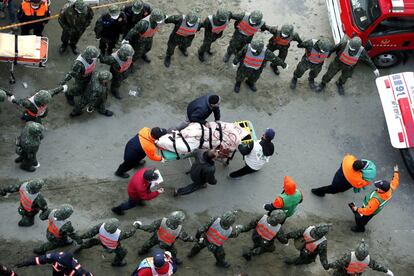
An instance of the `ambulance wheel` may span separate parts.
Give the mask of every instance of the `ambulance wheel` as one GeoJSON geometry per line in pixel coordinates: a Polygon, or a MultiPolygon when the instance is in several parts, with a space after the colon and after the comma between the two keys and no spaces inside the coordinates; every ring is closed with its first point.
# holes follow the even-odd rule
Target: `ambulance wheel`
{"type": "Polygon", "coordinates": [[[414,180],[414,148],[408,149],[401,149],[400,151],[403,158],[405,164],[409,173],[414,180]]]}
{"type": "Polygon", "coordinates": [[[402,60],[403,56],[401,53],[397,52],[387,52],[378,55],[373,58],[373,61],[377,68],[387,68],[392,67],[399,64],[402,60]]]}

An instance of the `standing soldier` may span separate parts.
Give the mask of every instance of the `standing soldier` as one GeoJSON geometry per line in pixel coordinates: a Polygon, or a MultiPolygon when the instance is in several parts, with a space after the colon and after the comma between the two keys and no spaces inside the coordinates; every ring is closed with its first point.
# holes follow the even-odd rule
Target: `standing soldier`
{"type": "Polygon", "coordinates": [[[244,252],[243,256],[247,261],[251,260],[252,255],[255,256],[260,255],[266,252],[274,252],[275,250],[274,240],[277,239],[283,244],[287,244],[288,241],[284,232],[281,228],[283,223],[285,222],[286,217],[285,213],[281,210],[277,210],[270,215],[264,215],[256,218],[246,225],[241,227],[241,232],[248,232],[254,229],[252,235],[252,239],[254,246],[248,252],[244,252]]]}
{"type": "Polygon", "coordinates": [[[353,70],[357,63],[361,60],[365,62],[370,66],[374,73],[377,78],[381,75],[375,65],[370,58],[362,45],[361,39],[357,36],[350,39],[346,36],[344,36],[340,43],[334,47],[333,52],[336,52],[336,57],[330,64],[327,71],[322,78],[322,82],[320,84],[317,88],[317,92],[323,91],[329,81],[341,70],[341,75],[336,83],[339,95],[344,95],[344,85],[348,78],[352,77],[353,70]]]}
{"type": "Polygon", "coordinates": [[[76,0],[75,2],[63,7],[59,15],[58,21],[62,28],[62,33],[61,38],[62,44],[59,49],[59,53],[62,54],[65,52],[68,45],[71,47],[73,54],[78,55],[79,53],[77,48],[77,44],[80,38],[86,29],[90,24],[93,18],[94,14],[92,9],[82,0],[76,0]]]}
{"type": "Polygon", "coordinates": [[[368,267],[374,270],[386,273],[387,275],[394,276],[393,272],[380,263],[377,262],[370,257],[369,252],[369,246],[362,240],[358,246],[355,251],[352,251],[343,255],[340,259],[333,262],[329,264],[329,268],[335,269],[333,276],[362,275],[368,267]]]}
{"type": "Polygon", "coordinates": [[[198,51],[198,56],[200,61],[203,62],[205,61],[205,53],[212,55],[211,48],[212,43],[223,36],[224,31],[228,26],[230,22],[230,17],[231,13],[223,9],[218,9],[215,15],[209,15],[204,21],[201,25],[205,30],[203,43],[198,51]]]}
{"type": "Polygon", "coordinates": [[[251,13],[235,14],[231,14],[230,19],[236,20],[234,24],[235,30],[223,59],[224,62],[227,63],[232,55],[236,55],[238,53],[248,44],[252,41],[254,34],[258,31],[265,31],[270,29],[263,20],[263,14],[259,11],[256,10],[251,13]]]}
{"type": "Polygon", "coordinates": [[[190,12],[186,15],[175,15],[167,17],[165,21],[166,24],[174,24],[175,26],[169,37],[165,60],[164,61],[164,65],[168,68],[171,63],[171,58],[177,46],[184,56],[188,56],[187,48],[190,47],[194,38],[196,33],[201,29],[200,19],[195,13],[190,12]]]}
{"type": "MultiPolygon", "coordinates": [[[[283,27],[279,30],[275,27],[271,28],[270,31],[273,35],[269,40],[267,47],[270,51],[274,52],[278,49],[278,56],[283,62],[286,59],[290,45],[291,41],[295,41],[300,44],[302,43],[302,40],[298,34],[294,30],[293,25],[287,24],[281,26],[283,27]]],[[[280,75],[277,65],[271,64],[273,71],[276,75],[280,75]]]]}
{"type": "Polygon", "coordinates": [[[114,266],[124,266],[127,264],[124,259],[127,254],[127,249],[123,248],[120,241],[132,237],[135,233],[137,229],[133,228],[128,231],[123,231],[119,229],[120,223],[118,219],[114,218],[110,218],[105,222],[95,226],[89,230],[84,234],[79,237],[82,239],[88,239],[81,244],[76,250],[76,252],[80,252],[82,249],[86,249],[101,244],[105,250],[109,253],[115,253],[114,259],[111,265],[114,266]]]}
{"type": "Polygon", "coordinates": [[[302,77],[304,73],[308,70],[310,70],[308,79],[309,83],[309,87],[313,90],[317,88],[314,80],[318,75],[322,69],[325,60],[330,56],[333,46],[330,40],[326,38],[320,38],[319,40],[313,39],[307,40],[303,42],[298,45],[299,48],[305,48],[305,53],[301,60],[298,64],[293,74],[293,77],[291,81],[290,87],[293,91],[296,88],[297,80],[302,77]]]}
{"type": "Polygon", "coordinates": [[[48,206],[46,201],[40,192],[41,189],[45,182],[41,179],[33,179],[22,184],[12,185],[4,189],[0,189],[0,195],[4,196],[8,193],[13,193],[19,191],[20,196],[19,199],[20,205],[18,209],[18,213],[23,217],[18,223],[19,226],[25,227],[32,226],[34,223],[35,216],[41,211],[40,217],[47,217],[48,206]]]}
{"type": "Polygon", "coordinates": [[[27,122],[20,135],[16,141],[16,153],[20,156],[15,159],[15,163],[21,163],[20,168],[26,171],[30,172],[34,172],[40,165],[37,160],[36,155],[39,149],[41,141],[43,138],[43,131],[46,129],[40,124],[35,122],[27,122]]]}
{"type": "Polygon", "coordinates": [[[236,216],[234,211],[227,211],[220,217],[215,217],[211,219],[208,223],[198,229],[196,236],[195,236],[198,241],[193,247],[188,255],[188,258],[191,258],[198,254],[201,250],[207,247],[208,250],[214,254],[216,261],[216,266],[226,268],[231,267],[229,263],[225,261],[225,254],[223,244],[227,239],[237,237],[240,233],[241,226],[237,225],[233,231],[232,225],[235,223],[236,216]]]}
{"type": "Polygon", "coordinates": [[[241,84],[246,79],[246,83],[253,92],[257,91],[256,83],[266,65],[268,60],[272,64],[278,65],[284,68],[288,67],[286,63],[280,59],[273,53],[265,47],[263,41],[256,40],[245,46],[241,51],[237,53],[233,61],[233,65],[235,66],[239,63],[238,71],[237,69],[236,83],[234,87],[234,92],[239,93],[241,84]]]}
{"type": "Polygon", "coordinates": [[[142,225],[140,221],[135,222],[134,225],[137,229],[140,229],[147,232],[153,233],[152,237],[145,242],[138,254],[143,255],[147,254],[151,248],[157,245],[162,249],[171,252],[173,260],[177,265],[182,263],[177,257],[177,251],[174,245],[177,238],[185,242],[193,242],[196,240],[182,229],[182,224],[185,219],[185,214],[181,211],[173,211],[168,217],[164,217],[153,222],[149,225],[142,225]]]}
{"type": "Polygon", "coordinates": [[[120,49],[110,55],[111,56],[102,57],[101,60],[102,63],[110,65],[110,72],[113,76],[110,89],[113,96],[118,99],[123,99],[120,95],[119,90],[122,81],[126,79],[131,72],[132,58],[134,54],[133,48],[128,44],[123,44],[120,49]]]}
{"type": "Polygon", "coordinates": [[[74,84],[65,95],[69,104],[73,106],[75,105],[74,96],[81,96],[84,92],[91,79],[92,74],[96,67],[97,63],[97,59],[99,56],[99,51],[96,47],[92,46],[87,46],[84,52],[77,57],[72,66],[71,70],[60,83],[62,85],[66,83],[74,77],[75,82],[74,84]]]}
{"type": "Polygon", "coordinates": [[[112,51],[119,39],[120,35],[126,32],[127,22],[125,13],[120,10],[119,6],[115,5],[110,5],[108,13],[103,14],[97,21],[94,30],[95,31],[96,37],[99,41],[99,48],[103,56],[112,54],[112,51]]]}
{"type": "MultiPolygon", "coordinates": [[[[134,0],[133,4],[125,6],[123,10],[126,16],[126,20],[127,24],[126,31],[128,32],[140,21],[144,18],[151,14],[152,10],[151,6],[147,3],[143,3],[143,1],[141,0],[134,0]]],[[[127,33],[126,32],[124,37],[125,37],[127,33]]]]}
{"type": "MultiPolygon", "coordinates": [[[[17,17],[20,23],[36,20],[48,17],[50,16],[50,13],[47,1],[37,0],[32,0],[30,1],[22,1],[18,12],[17,17]]],[[[21,35],[30,35],[30,31],[33,30],[33,34],[37,36],[42,36],[44,28],[48,21],[48,20],[40,22],[32,23],[27,25],[21,26],[21,35]]]]}
{"type": "Polygon", "coordinates": [[[287,264],[300,265],[305,264],[309,264],[315,261],[317,256],[319,256],[321,263],[325,270],[329,270],[327,255],[327,240],[325,237],[329,230],[330,224],[318,224],[320,225],[311,226],[294,231],[287,234],[287,239],[295,239],[295,245],[298,250],[300,250],[300,256],[295,259],[289,259],[285,261],[287,264]]]}
{"type": "Polygon", "coordinates": [[[89,85],[79,101],[75,105],[73,110],[70,114],[71,117],[75,117],[81,115],[84,108],[86,108],[87,112],[93,112],[95,109],[101,114],[108,117],[113,116],[113,112],[105,108],[108,94],[108,90],[110,89],[109,83],[112,78],[112,74],[108,71],[104,70],[105,71],[100,71],[94,74],[89,85]]]}

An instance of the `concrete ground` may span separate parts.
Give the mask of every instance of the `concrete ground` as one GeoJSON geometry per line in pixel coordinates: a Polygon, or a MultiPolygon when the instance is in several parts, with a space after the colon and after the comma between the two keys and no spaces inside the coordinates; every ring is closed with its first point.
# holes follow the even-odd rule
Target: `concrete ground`
{"type": "MultiPolygon", "coordinates": [[[[151,64],[140,64],[140,70],[128,79],[122,87],[123,100],[119,101],[109,96],[109,109],[115,112],[115,117],[107,118],[95,113],[85,114],[75,119],[69,118],[70,108],[61,94],[54,98],[45,123],[47,130],[38,155],[41,166],[35,173],[25,173],[15,164],[14,141],[24,124],[20,119],[20,111],[7,102],[1,103],[0,130],[0,186],[20,182],[35,177],[45,178],[47,185],[42,191],[52,208],[64,203],[71,203],[76,209],[71,219],[74,226],[81,232],[113,215],[109,208],[126,199],[127,180],[117,178],[112,174],[122,160],[124,144],[144,126],[172,126],[184,118],[186,104],[195,97],[213,91],[222,96],[222,121],[252,120],[259,136],[267,126],[276,129],[276,153],[269,164],[260,172],[237,181],[229,181],[225,176],[231,171],[244,165],[239,154],[228,168],[217,163],[217,185],[180,198],[172,198],[173,189],[188,184],[190,180],[184,173],[190,167],[186,161],[172,161],[164,164],[148,162],[149,166],[157,166],[164,176],[166,192],[142,208],[130,210],[121,220],[123,228],[131,227],[132,222],[138,218],[146,224],[175,210],[183,210],[188,218],[184,226],[191,234],[211,216],[219,215],[226,210],[235,209],[240,210],[237,223],[246,223],[254,216],[263,214],[262,204],[271,202],[282,189],[283,175],[293,176],[304,193],[305,198],[298,211],[284,226],[285,232],[320,222],[333,222],[333,227],[328,235],[330,262],[355,246],[363,238],[370,243],[372,258],[387,264],[396,275],[411,275],[414,270],[413,206],[411,198],[414,188],[398,151],[391,147],[379,98],[375,88],[373,73],[363,65],[358,66],[352,79],[346,85],[346,96],[339,96],[333,83],[329,84],[325,93],[315,94],[308,89],[306,75],[299,82],[296,91],[289,90],[289,82],[298,61],[303,53],[293,42],[287,61],[290,67],[277,76],[267,68],[258,83],[258,93],[252,93],[243,85],[240,94],[232,93],[236,70],[220,61],[232,33],[233,26],[213,47],[215,55],[202,64],[198,61],[196,49],[202,42],[202,34],[197,36],[187,58],[177,51],[170,68],[166,69],[162,63],[171,26],[166,25],[155,38],[151,64]],[[351,200],[360,206],[364,195],[349,192],[320,199],[310,193],[310,188],[329,184],[345,152],[375,161],[378,171],[378,178],[390,180],[393,164],[399,164],[401,171],[400,187],[384,210],[369,223],[366,234],[355,234],[349,230],[353,223],[353,216],[347,205],[351,200]],[[128,90],[139,90],[139,97],[128,96],[128,90]]],[[[242,249],[251,246],[250,234],[242,234],[238,239],[226,241],[225,248],[231,267],[226,270],[215,268],[213,256],[205,250],[190,261],[185,256],[192,245],[177,241],[179,256],[184,262],[177,275],[235,275],[242,272],[254,275],[328,275],[317,260],[315,264],[298,267],[287,267],[282,260],[298,254],[291,243],[288,247],[278,245],[275,253],[261,256],[248,263],[241,257],[242,249]]],[[[307,39],[331,34],[324,0],[267,0],[247,1],[198,0],[192,2],[204,17],[220,6],[236,12],[259,8],[270,26],[293,22],[300,35],[307,39]]],[[[33,247],[45,240],[46,223],[37,219],[34,226],[27,229],[18,227],[18,195],[14,194],[0,200],[0,262],[10,266],[31,256],[33,247]]],[[[58,53],[60,29],[56,20],[47,25],[45,34],[50,40],[49,59],[46,70],[16,67],[17,83],[11,87],[8,83],[6,64],[1,64],[2,75],[0,85],[11,90],[18,97],[25,97],[33,94],[35,90],[55,87],[69,69],[75,57],[69,50],[61,57],[58,53]],[[26,90],[22,82],[29,84],[26,90]]],[[[77,256],[82,265],[97,275],[129,275],[142,258],[137,255],[137,251],[150,234],[138,231],[135,236],[122,244],[129,250],[127,267],[113,269],[110,265],[113,256],[107,254],[99,247],[84,251],[77,256]]],[[[150,2],[170,14],[181,14],[194,7],[184,0],[150,2]]],[[[48,275],[51,267],[18,269],[19,275],[48,275]]],[[[82,38],[79,47],[83,49],[90,44],[97,45],[91,26],[82,38]]],[[[401,65],[390,70],[381,70],[382,74],[414,70],[411,58],[411,64],[401,65]]],[[[55,14],[64,3],[58,0],[52,2],[52,9],[55,14]]],[[[267,41],[269,34],[258,34],[267,41]]],[[[374,271],[365,275],[377,275],[374,271]]]]}

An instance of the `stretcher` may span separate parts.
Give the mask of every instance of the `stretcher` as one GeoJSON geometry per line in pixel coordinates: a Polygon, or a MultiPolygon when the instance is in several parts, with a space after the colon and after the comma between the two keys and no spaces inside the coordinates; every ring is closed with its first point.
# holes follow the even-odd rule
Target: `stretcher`
{"type": "Polygon", "coordinates": [[[28,67],[39,68],[45,67],[45,65],[48,59],[48,52],[49,42],[47,37],[42,37],[31,35],[21,36],[12,34],[0,33],[0,62],[6,62],[10,63],[10,78],[9,82],[13,84],[15,83],[14,68],[15,65],[20,64],[28,67]]]}

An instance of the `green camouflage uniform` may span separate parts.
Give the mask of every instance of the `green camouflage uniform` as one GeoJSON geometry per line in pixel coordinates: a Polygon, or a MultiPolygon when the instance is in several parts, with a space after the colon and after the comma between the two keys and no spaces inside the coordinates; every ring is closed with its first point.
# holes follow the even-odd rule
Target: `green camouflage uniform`
{"type": "MultiPolygon", "coordinates": [[[[319,74],[322,69],[324,63],[317,64],[310,62],[305,52],[300,62],[298,64],[294,72],[294,77],[297,78],[301,78],[306,71],[310,69],[309,75],[309,79],[315,79],[319,74]]],[[[308,52],[313,51],[311,50],[315,47],[314,43],[312,39],[303,42],[298,45],[298,48],[303,48],[308,52]]],[[[330,55],[330,53],[327,54],[330,55]]]]}
{"type": "Polygon", "coordinates": [[[123,72],[119,72],[120,66],[116,59],[111,55],[100,58],[101,63],[106,64],[110,66],[110,71],[113,77],[111,83],[110,90],[113,95],[118,98],[121,98],[119,93],[119,89],[123,80],[125,80],[131,73],[132,64],[127,70],[123,72]]]}
{"type": "MultiPolygon", "coordinates": [[[[204,39],[202,44],[200,48],[199,49],[199,53],[210,53],[211,55],[211,47],[212,43],[223,36],[224,30],[222,32],[218,33],[213,33],[212,30],[212,25],[208,17],[202,22],[201,27],[205,29],[204,34],[204,39]]],[[[227,23],[225,22],[219,22],[216,15],[212,16],[213,21],[216,26],[221,26],[227,23]]],[[[230,11],[228,14],[230,19],[232,15],[231,15],[230,11]]]]}
{"type": "Polygon", "coordinates": [[[20,156],[15,160],[16,164],[21,162],[20,168],[31,172],[36,171],[34,167],[38,165],[38,161],[37,160],[36,155],[39,149],[41,141],[44,138],[42,133],[44,129],[40,124],[33,122],[27,122],[16,142],[16,153],[20,156]],[[32,129],[34,125],[39,130],[33,131],[32,129]]]}
{"type": "MultiPolygon", "coordinates": [[[[336,276],[343,276],[352,275],[347,273],[346,269],[348,266],[351,260],[351,253],[346,253],[339,259],[329,264],[329,268],[335,269],[333,275],[336,276]]],[[[388,269],[383,265],[370,258],[370,261],[368,267],[374,270],[382,272],[387,273],[388,269]]],[[[359,273],[357,274],[353,274],[354,276],[358,276],[363,275],[359,273]]]]}
{"type": "Polygon", "coordinates": [[[86,76],[84,76],[85,71],[85,67],[84,66],[79,60],[75,60],[72,66],[71,71],[67,74],[66,75],[64,79],[60,84],[64,84],[73,78],[75,82],[74,81],[74,85],[70,87],[66,94],[70,96],[81,96],[84,92],[87,86],[91,79],[92,75],[93,74],[90,74],[86,76]]]}
{"type": "MultiPolygon", "coordinates": [[[[290,47],[290,43],[287,45],[281,45],[275,42],[276,39],[281,37],[281,31],[276,28],[277,27],[273,27],[268,31],[274,35],[269,39],[267,47],[270,51],[274,52],[278,49],[278,54],[277,56],[283,61],[285,61],[288,54],[288,50],[290,47]]],[[[302,39],[300,37],[298,33],[294,32],[291,35],[291,41],[295,41],[299,44],[303,43],[302,42],[302,39]]],[[[275,64],[271,64],[272,68],[274,68],[275,64]]]]}
{"type": "MultiPolygon", "coordinates": [[[[167,17],[165,21],[166,24],[174,24],[175,26],[169,37],[168,44],[166,55],[171,57],[174,53],[176,47],[179,46],[180,50],[184,51],[189,47],[190,47],[195,36],[195,35],[188,36],[186,37],[178,35],[176,33],[180,26],[183,20],[183,16],[181,15],[174,15],[167,17]]],[[[200,31],[201,27],[200,23],[197,31],[200,31]]]]}

